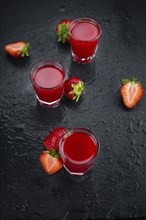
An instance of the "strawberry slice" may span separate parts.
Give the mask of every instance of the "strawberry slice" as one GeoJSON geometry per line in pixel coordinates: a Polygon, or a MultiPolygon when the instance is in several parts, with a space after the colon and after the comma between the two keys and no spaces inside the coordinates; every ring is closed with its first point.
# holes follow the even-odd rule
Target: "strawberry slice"
{"type": "Polygon", "coordinates": [[[59,171],[62,167],[62,161],[58,153],[53,149],[50,151],[46,151],[42,152],[39,158],[42,166],[44,170],[47,174],[51,174],[50,175],[55,173],[59,171]]]}
{"type": "Polygon", "coordinates": [[[61,137],[67,130],[67,129],[63,127],[59,127],[57,128],[56,128],[47,136],[45,138],[43,142],[43,143],[46,148],[46,149],[50,150],[55,149],[57,152],[58,150],[58,144],[61,137]]]}
{"type": "Polygon", "coordinates": [[[61,43],[69,42],[69,32],[68,34],[69,25],[72,21],[73,20],[66,19],[65,20],[61,20],[57,25],[56,27],[56,31],[58,39],[58,42],[63,42],[61,43]]]}
{"type": "Polygon", "coordinates": [[[142,97],[144,92],[144,90],[141,85],[140,82],[137,81],[137,79],[133,78],[132,81],[131,81],[127,79],[123,79],[122,82],[124,84],[121,88],[121,93],[123,100],[124,104],[129,108],[133,108],[138,102],[142,97]]]}
{"type": "Polygon", "coordinates": [[[64,92],[65,96],[69,99],[74,100],[77,102],[82,94],[84,90],[84,85],[83,81],[76,77],[73,77],[69,78],[69,79],[65,81],[64,88],[64,92]]]}
{"type": "Polygon", "coordinates": [[[14,42],[16,43],[12,43],[5,46],[5,48],[4,48],[7,53],[13,57],[18,58],[20,58],[25,56],[29,56],[29,55],[28,51],[30,47],[29,44],[30,43],[24,42],[14,42]]]}

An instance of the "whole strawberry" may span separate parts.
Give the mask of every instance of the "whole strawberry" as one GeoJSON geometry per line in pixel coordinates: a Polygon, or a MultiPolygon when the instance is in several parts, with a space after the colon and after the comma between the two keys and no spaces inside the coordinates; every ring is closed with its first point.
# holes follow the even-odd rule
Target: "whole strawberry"
{"type": "Polygon", "coordinates": [[[58,145],[59,141],[61,137],[67,130],[67,129],[63,127],[59,127],[57,128],[56,128],[47,136],[45,138],[43,142],[43,143],[46,148],[46,149],[50,150],[55,149],[57,152],[59,148],[58,145]]]}
{"type": "Polygon", "coordinates": [[[62,167],[62,161],[59,154],[53,149],[49,151],[46,151],[42,152],[39,158],[40,160],[40,162],[44,170],[47,174],[51,174],[50,175],[55,173],[59,171],[62,167]]]}
{"type": "Polygon", "coordinates": [[[72,21],[73,20],[65,19],[67,20],[62,20],[58,23],[56,27],[56,31],[58,39],[58,42],[63,42],[61,43],[69,42],[69,32],[68,34],[69,25],[72,21]]]}
{"type": "Polygon", "coordinates": [[[17,58],[21,58],[25,56],[29,56],[28,49],[29,51],[29,47],[30,49],[29,43],[25,42],[21,41],[23,42],[17,42],[6,45],[5,48],[4,48],[7,53],[13,57],[17,58]]]}
{"type": "Polygon", "coordinates": [[[129,108],[133,108],[138,102],[142,97],[144,92],[144,91],[140,83],[141,82],[138,82],[136,78],[134,78],[130,81],[129,79],[124,79],[122,80],[123,86],[121,88],[121,93],[123,100],[124,104],[129,108]]]}
{"type": "Polygon", "coordinates": [[[84,90],[84,85],[83,81],[76,77],[73,77],[69,78],[69,79],[65,81],[64,88],[64,92],[65,96],[69,99],[74,100],[77,102],[82,94],[84,90]]]}

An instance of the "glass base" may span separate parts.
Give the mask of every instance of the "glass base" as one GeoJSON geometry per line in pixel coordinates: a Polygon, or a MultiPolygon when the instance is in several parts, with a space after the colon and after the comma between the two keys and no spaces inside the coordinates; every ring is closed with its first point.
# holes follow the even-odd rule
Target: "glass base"
{"type": "Polygon", "coordinates": [[[81,58],[77,56],[77,55],[73,53],[73,50],[72,53],[73,58],[76,62],[84,64],[89,63],[93,61],[95,57],[97,49],[99,48],[97,47],[94,54],[91,56],[85,58],[81,58]]]}
{"type": "Polygon", "coordinates": [[[86,173],[80,173],[72,172],[69,170],[68,169],[63,163],[64,168],[68,171],[66,172],[70,173],[72,175],[81,176],[85,174],[86,173]]]}
{"type": "Polygon", "coordinates": [[[40,100],[38,96],[36,95],[37,100],[38,100],[40,105],[48,108],[54,108],[60,105],[60,102],[61,98],[53,102],[47,102],[40,100]]]}

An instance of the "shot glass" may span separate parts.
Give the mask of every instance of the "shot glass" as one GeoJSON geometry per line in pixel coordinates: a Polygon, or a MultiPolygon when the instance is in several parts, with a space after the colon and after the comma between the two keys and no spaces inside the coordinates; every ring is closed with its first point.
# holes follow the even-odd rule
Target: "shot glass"
{"type": "Polygon", "coordinates": [[[72,21],[69,26],[69,34],[71,49],[72,55],[74,60],[80,63],[87,63],[91,62],[94,58],[95,57],[98,46],[99,41],[101,34],[101,28],[99,24],[94,20],[90,18],[79,18],[77,19],[72,21]]]}
{"type": "Polygon", "coordinates": [[[90,170],[99,152],[99,148],[100,148],[98,139],[97,138],[92,132],[84,128],[75,128],[66,132],[61,138],[59,142],[59,152],[60,154],[65,168],[70,174],[75,175],[83,175],[88,171],[90,170]]]}
{"type": "Polygon", "coordinates": [[[46,60],[44,61],[38,62],[32,69],[31,71],[30,78],[38,100],[41,105],[44,105],[51,108],[51,107],[55,107],[59,105],[63,93],[64,87],[64,83],[66,79],[66,72],[64,67],[59,63],[55,61],[50,60],[46,60]]]}

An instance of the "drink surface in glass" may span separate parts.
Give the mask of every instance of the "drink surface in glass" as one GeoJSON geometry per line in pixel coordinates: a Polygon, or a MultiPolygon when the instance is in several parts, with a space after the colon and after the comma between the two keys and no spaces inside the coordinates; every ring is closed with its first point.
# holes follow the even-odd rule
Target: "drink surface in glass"
{"type": "Polygon", "coordinates": [[[31,79],[33,86],[34,89],[36,93],[36,96],[38,100],[41,104],[47,105],[49,107],[54,107],[59,105],[63,92],[63,86],[65,79],[65,71],[63,67],[60,63],[58,63],[55,61],[42,61],[35,65],[31,72],[31,79]]]}
{"type": "Polygon", "coordinates": [[[80,63],[87,63],[92,61],[96,54],[96,51],[98,47],[98,44],[101,33],[101,28],[99,24],[94,20],[89,18],[81,18],[73,21],[69,26],[69,34],[71,47],[72,53],[74,60],[80,63]]]}
{"type": "Polygon", "coordinates": [[[99,151],[99,143],[97,139],[93,133],[88,130],[81,128],[77,128],[69,131],[63,135],[59,143],[59,151],[63,161],[64,165],[68,172],[75,175],[82,175],[88,171],[92,166],[95,159],[96,158],[99,151]]]}

